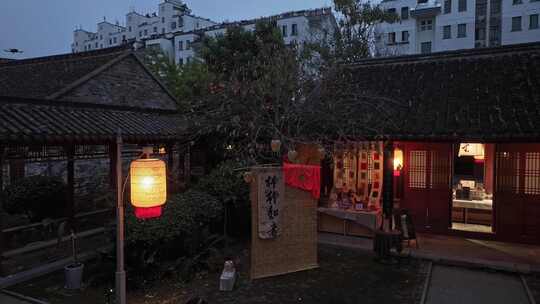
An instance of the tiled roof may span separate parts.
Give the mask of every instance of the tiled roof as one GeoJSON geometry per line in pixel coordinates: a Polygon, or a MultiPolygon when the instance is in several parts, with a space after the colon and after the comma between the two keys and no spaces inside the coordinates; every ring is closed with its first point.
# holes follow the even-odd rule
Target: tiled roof
{"type": "Polygon", "coordinates": [[[7,97],[0,97],[0,143],[22,144],[35,143],[45,143],[49,144],[62,143],[105,143],[114,141],[118,130],[121,130],[124,143],[143,143],[162,142],[181,139],[185,131],[185,121],[173,111],[154,111],[123,107],[53,101],[7,97]]]}
{"type": "MultiPolygon", "coordinates": [[[[347,86],[341,90],[355,96],[373,96],[378,100],[380,108],[385,111],[385,115],[380,115],[382,121],[390,116],[396,125],[388,124],[381,128],[381,135],[395,139],[464,140],[507,141],[540,141],[540,43],[533,43],[494,48],[466,50],[437,53],[429,55],[419,55],[367,60],[348,66],[340,81],[347,86]]],[[[370,115],[382,113],[373,107],[370,115]]],[[[359,112],[358,120],[367,114],[359,112]]]]}
{"type": "Polygon", "coordinates": [[[13,96],[33,98],[45,98],[72,84],[100,67],[125,54],[128,50],[129,46],[122,46],[102,50],[71,54],[60,55],[13,61],[0,64],[0,95],[7,96],[13,96]]]}

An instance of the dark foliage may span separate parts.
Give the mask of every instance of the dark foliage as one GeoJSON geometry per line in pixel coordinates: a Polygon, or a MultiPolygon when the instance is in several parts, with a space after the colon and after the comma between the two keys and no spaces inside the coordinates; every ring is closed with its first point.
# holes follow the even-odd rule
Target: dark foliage
{"type": "Polygon", "coordinates": [[[32,176],[23,178],[11,184],[5,188],[2,197],[2,208],[9,214],[24,214],[33,222],[42,220],[46,218],[58,218],[66,215],[67,205],[66,186],[61,178],[56,177],[36,176],[32,176]]]}

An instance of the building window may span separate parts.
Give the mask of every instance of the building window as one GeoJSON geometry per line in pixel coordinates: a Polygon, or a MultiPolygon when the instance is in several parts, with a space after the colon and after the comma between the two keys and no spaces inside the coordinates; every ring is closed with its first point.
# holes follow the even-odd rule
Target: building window
{"type": "Polygon", "coordinates": [[[444,3],[444,14],[448,14],[452,12],[451,11],[452,0],[445,0],[444,3]]]}
{"type": "Polygon", "coordinates": [[[451,39],[451,25],[446,25],[444,26],[443,27],[443,39],[451,39]]]}
{"type": "Polygon", "coordinates": [[[475,40],[485,40],[486,38],[486,32],[485,28],[477,28],[475,34],[475,40]]]}
{"type": "Polygon", "coordinates": [[[432,46],[431,42],[422,42],[421,45],[421,53],[423,54],[427,54],[431,53],[431,46],[432,46]]]}
{"type": "Polygon", "coordinates": [[[425,31],[434,29],[433,28],[433,21],[431,20],[422,20],[421,22],[420,31],[425,31]]]}
{"type": "Polygon", "coordinates": [[[103,49],[103,44],[100,44],[100,48],[103,49]]]}
{"type": "Polygon", "coordinates": [[[165,28],[162,28],[162,34],[165,34],[165,28]]]}
{"type": "Polygon", "coordinates": [[[126,41],[126,36],[124,35],[122,35],[122,41],[126,41]]]}
{"type": "Polygon", "coordinates": [[[161,19],[162,23],[165,23],[165,18],[163,16],[161,19]]]}
{"type": "Polygon", "coordinates": [[[171,29],[176,29],[177,25],[176,22],[171,22],[171,29]]]}
{"type": "Polygon", "coordinates": [[[511,31],[521,31],[522,29],[521,22],[522,20],[521,16],[515,16],[517,17],[512,17],[512,27],[511,31]]]}
{"type": "Polygon", "coordinates": [[[158,31],[157,27],[154,27],[153,30],[154,33],[157,33],[158,31]]]}
{"type": "Polygon", "coordinates": [[[407,31],[402,31],[401,34],[401,38],[402,42],[404,42],[408,43],[409,41],[409,32],[407,31]]]}
{"type": "Polygon", "coordinates": [[[459,0],[458,3],[458,12],[463,12],[467,10],[467,0],[459,0]]]}
{"type": "Polygon", "coordinates": [[[132,27],[130,25],[128,28],[129,32],[132,32],[132,27]]]}
{"type": "Polygon", "coordinates": [[[178,49],[179,51],[183,51],[183,41],[178,41],[178,49]]]}
{"type": "Polygon", "coordinates": [[[292,24],[291,33],[292,36],[297,36],[298,34],[298,29],[297,24],[292,24]]]}
{"type": "Polygon", "coordinates": [[[178,60],[178,64],[181,65],[183,65],[184,61],[183,62],[183,58],[179,58],[178,60]]]}
{"type": "Polygon", "coordinates": [[[142,31],[139,31],[139,37],[142,37],[142,31]]]}
{"type": "Polygon", "coordinates": [[[522,0],[513,0],[512,4],[514,5],[521,4],[522,4],[522,0]]]}
{"type": "Polygon", "coordinates": [[[191,59],[191,57],[187,57],[186,60],[187,63],[190,63],[191,59]]]}
{"type": "Polygon", "coordinates": [[[101,34],[100,36],[100,40],[103,40],[103,36],[101,34]]]}
{"type": "Polygon", "coordinates": [[[396,40],[396,34],[395,32],[391,32],[389,33],[388,34],[388,44],[395,44],[396,40]]]}
{"type": "Polygon", "coordinates": [[[539,27],[539,14],[533,14],[528,17],[530,17],[529,24],[529,29],[538,29],[539,27]]]}
{"type": "Polygon", "coordinates": [[[404,20],[410,19],[409,18],[409,7],[402,7],[401,10],[401,19],[404,20]]]}
{"type": "Polygon", "coordinates": [[[282,28],[282,33],[283,37],[287,37],[288,33],[287,29],[287,25],[283,25],[282,28]]]}
{"type": "Polygon", "coordinates": [[[463,38],[467,36],[466,34],[467,30],[466,24],[458,24],[458,30],[457,37],[459,38],[463,38]]]}
{"type": "Polygon", "coordinates": [[[112,39],[109,39],[109,45],[112,45],[112,39]]]}
{"type": "MultiPolygon", "coordinates": [[[[191,48],[191,42],[190,40],[186,40],[186,50],[190,50],[191,48]]],[[[189,63],[189,59],[188,57],[188,61],[189,63]]]]}
{"type": "Polygon", "coordinates": [[[95,46],[96,50],[98,47],[98,43],[96,41],[95,46]]]}

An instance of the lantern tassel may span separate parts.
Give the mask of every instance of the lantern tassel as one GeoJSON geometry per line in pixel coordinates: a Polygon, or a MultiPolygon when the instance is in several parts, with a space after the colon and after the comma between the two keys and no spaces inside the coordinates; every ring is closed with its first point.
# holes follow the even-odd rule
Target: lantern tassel
{"type": "Polygon", "coordinates": [[[139,219],[148,219],[160,217],[162,212],[162,207],[160,206],[156,206],[158,207],[153,207],[145,208],[135,207],[134,209],[135,216],[139,219]]]}

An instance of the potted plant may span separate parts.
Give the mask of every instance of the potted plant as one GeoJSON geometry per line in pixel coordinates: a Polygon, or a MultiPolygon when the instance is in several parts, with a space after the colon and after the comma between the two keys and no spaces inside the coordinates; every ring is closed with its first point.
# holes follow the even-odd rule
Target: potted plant
{"type": "Polygon", "coordinates": [[[77,257],[76,246],[76,236],[73,230],[72,230],[70,235],[72,247],[73,262],[64,267],[65,273],[65,288],[72,290],[77,289],[81,289],[82,283],[84,264],[78,261],[77,257]]]}

